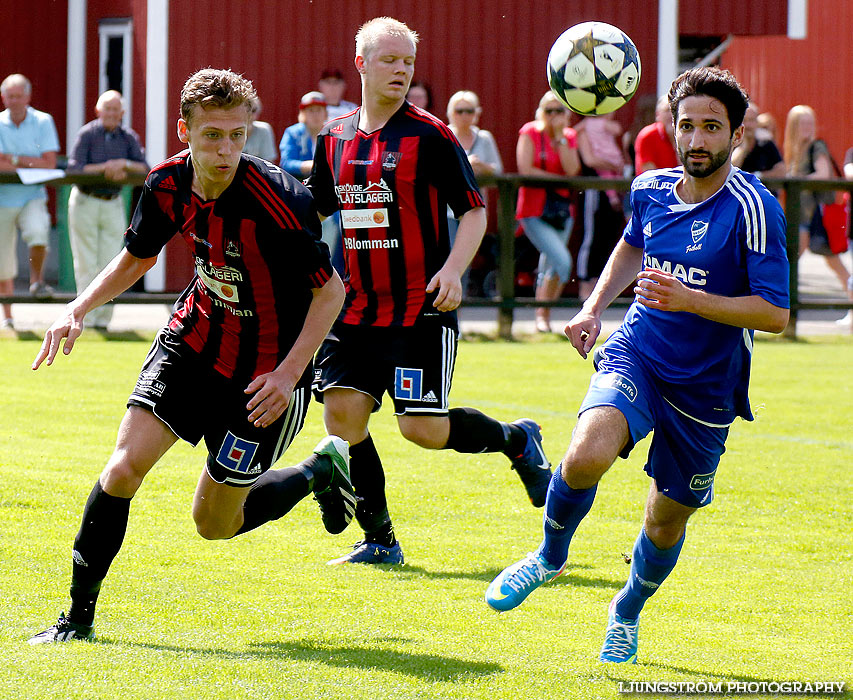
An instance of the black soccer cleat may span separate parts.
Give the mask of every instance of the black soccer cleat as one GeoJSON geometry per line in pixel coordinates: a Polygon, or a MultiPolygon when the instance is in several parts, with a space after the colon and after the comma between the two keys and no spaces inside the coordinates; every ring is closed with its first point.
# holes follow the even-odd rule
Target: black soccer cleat
{"type": "Polygon", "coordinates": [[[65,613],[63,611],[54,625],[30,638],[27,642],[31,645],[56,643],[65,642],[76,640],[91,642],[95,640],[94,630],[92,625],[84,625],[72,622],[65,617],[65,613]]]}
{"type": "Polygon", "coordinates": [[[548,489],[552,475],[549,462],[542,447],[541,429],[536,422],[530,419],[518,419],[511,424],[523,429],[527,436],[527,441],[523,453],[512,460],[512,468],[516,471],[526,490],[531,503],[536,507],[541,507],[545,505],[548,489]]]}
{"type": "Polygon", "coordinates": [[[356,509],[356,497],[349,475],[349,447],[346,441],[336,436],[327,436],[314,449],[315,454],[326,456],[332,461],[331,478],[327,486],[323,489],[315,492],[315,499],[318,503],[321,512],[321,516],[325,529],[332,534],[338,534],[344,531],[352,520],[356,509]]]}

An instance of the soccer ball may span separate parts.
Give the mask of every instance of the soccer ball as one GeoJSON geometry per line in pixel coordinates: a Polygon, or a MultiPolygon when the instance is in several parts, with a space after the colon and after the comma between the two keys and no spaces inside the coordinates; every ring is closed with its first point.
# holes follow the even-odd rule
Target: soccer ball
{"type": "Polygon", "coordinates": [[[629,37],[619,29],[603,22],[592,21],[578,24],[566,30],[554,43],[549,54],[547,64],[547,78],[552,91],[569,109],[584,116],[605,114],[614,111],[626,103],[636,92],[641,77],[641,63],[636,47],[629,37]]]}

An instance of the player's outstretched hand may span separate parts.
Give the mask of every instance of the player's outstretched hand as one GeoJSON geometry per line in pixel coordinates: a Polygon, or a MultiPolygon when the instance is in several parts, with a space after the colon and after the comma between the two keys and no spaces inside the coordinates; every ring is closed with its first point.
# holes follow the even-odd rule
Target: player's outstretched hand
{"type": "Polygon", "coordinates": [[[690,295],[695,293],[672,274],[655,269],[647,268],[636,275],[638,280],[634,290],[637,302],[647,307],[667,311],[689,311],[690,295]]]}
{"type": "Polygon", "coordinates": [[[254,394],[247,405],[247,409],[250,413],[247,419],[257,427],[266,428],[276,421],[282,414],[288,405],[294,388],[295,382],[288,377],[282,372],[275,371],[259,376],[252,381],[245,390],[245,394],[254,394]]]}
{"type": "Polygon", "coordinates": [[[455,310],[460,305],[462,298],[462,292],[460,275],[444,267],[441,268],[431,280],[425,290],[429,293],[438,290],[433,306],[443,312],[455,310]]]}
{"type": "Polygon", "coordinates": [[[601,327],[600,317],[582,309],[567,324],[564,329],[564,333],[574,347],[584,360],[586,359],[596,340],[599,335],[601,327]]]}
{"type": "Polygon", "coordinates": [[[32,365],[32,370],[37,370],[45,359],[48,366],[52,364],[64,338],[63,354],[67,355],[71,353],[75,342],[82,332],[83,328],[83,316],[79,317],[71,310],[67,308],[64,315],[55,321],[46,332],[40,349],[32,365]]]}

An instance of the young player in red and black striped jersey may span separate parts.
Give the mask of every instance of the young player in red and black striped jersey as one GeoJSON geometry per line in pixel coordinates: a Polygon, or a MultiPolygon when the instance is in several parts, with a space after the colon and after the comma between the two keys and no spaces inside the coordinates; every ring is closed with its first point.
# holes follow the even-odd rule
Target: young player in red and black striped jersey
{"type": "Polygon", "coordinates": [[[327,124],[318,138],[313,170],[307,182],[321,214],[328,216],[340,209],[346,267],[346,298],[342,312],[318,354],[315,396],[324,403],[326,430],[349,441],[353,484],[360,499],[355,514],[366,536],[350,553],[329,563],[402,563],[403,555],[388,514],[382,464],[367,428],[371,413],[378,410],[386,390],[392,397],[401,434],[422,447],[470,453],[503,452],[511,459],[535,506],[543,505],[551,471],[542,448],[539,427],[529,418],[505,424],[470,408],[447,408],[458,338],[456,312],[462,297],[460,278],[479,246],[487,224],[483,201],[466,155],[447,125],[404,100],[414,71],[417,34],[399,21],[384,16],[367,22],[357,33],[355,65],[362,78],[362,107],[327,124]],[[448,204],[460,220],[456,240],[451,248],[445,214],[448,204]]]}
{"type": "Polygon", "coordinates": [[[95,607],[103,579],[121,546],[128,519],[130,501],[155,463],[180,438],[196,445],[203,437],[209,453],[194,496],[193,515],[199,534],[206,539],[227,539],[279,518],[313,490],[327,531],[342,532],[354,514],[355,500],[348,474],[348,445],[334,434],[324,439],[309,458],[295,467],[271,469],[302,427],[308,404],[313,356],[342,306],[343,286],[319,237],[319,222],[311,195],[300,183],[267,162],[242,154],[254,92],[251,82],[230,71],[204,69],[189,78],[182,92],[178,136],[190,148],[156,167],[148,176],[122,251],[48,330],[32,369],[53,361],[64,338],[64,354],[70,354],[88,311],[122,293],[153,266],[161,249],[173,236],[180,235],[193,253],[196,275],[178,301],[168,325],[158,334],[128,403],[114,452],[86,502],[82,523],[74,543],[70,610],[52,626],[29,640],[34,644],[92,638],[95,607]]]}

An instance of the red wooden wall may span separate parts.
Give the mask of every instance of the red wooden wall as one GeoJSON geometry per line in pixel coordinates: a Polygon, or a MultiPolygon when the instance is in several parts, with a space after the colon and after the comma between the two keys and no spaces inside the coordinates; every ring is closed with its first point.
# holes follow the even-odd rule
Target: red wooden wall
{"type": "MultiPolygon", "coordinates": [[[[364,20],[387,14],[406,22],[421,35],[415,78],[432,84],[435,113],[444,119],[448,97],[458,89],[471,89],[480,96],[483,108],[481,125],[494,132],[508,169],[513,171],[516,130],[532,117],[538,100],[546,89],[545,60],[552,42],[568,26],[589,19],[598,19],[618,25],[635,40],[647,68],[639,92],[654,92],[656,52],[657,2],[626,3],[621,0],[587,0],[581,3],[546,0],[533,4],[513,0],[415,3],[390,0],[332,2],[321,0],[310,2],[288,0],[275,3],[244,3],[233,0],[196,0],[191,3],[171,3],[170,23],[174,30],[170,51],[170,99],[176,99],[185,76],[204,65],[232,67],[253,80],[264,103],[263,119],[271,123],[279,136],[296,119],[299,95],[315,88],[321,70],[331,66],[341,69],[347,78],[347,99],[360,102],[360,82],[353,66],[355,33],[364,20]]],[[[619,116],[627,125],[633,116],[633,105],[628,105],[619,116]]],[[[170,145],[171,151],[180,147],[175,137],[170,145]]],[[[171,103],[169,113],[177,112],[171,103]]]]}
{"type": "Polygon", "coordinates": [[[737,75],[761,109],[773,113],[778,123],[778,146],[782,148],[786,114],[791,107],[798,104],[809,104],[816,112],[819,135],[827,141],[835,158],[840,164],[847,148],[853,146],[853,0],[836,0],[832,2],[813,0],[808,3],[808,37],[804,40],[792,40],[785,37],[737,37],[723,58],[723,65],[737,75]]]}
{"type": "Polygon", "coordinates": [[[0,0],[0,24],[3,28],[3,35],[0,41],[0,81],[11,73],[22,73],[32,82],[33,88],[31,104],[34,108],[50,113],[54,117],[63,153],[68,146],[65,142],[66,116],[67,0],[0,0]]]}

